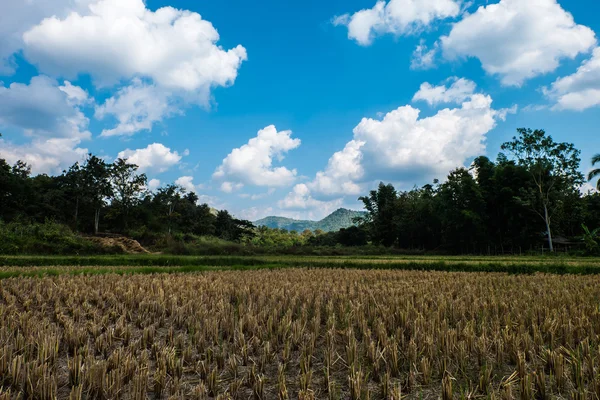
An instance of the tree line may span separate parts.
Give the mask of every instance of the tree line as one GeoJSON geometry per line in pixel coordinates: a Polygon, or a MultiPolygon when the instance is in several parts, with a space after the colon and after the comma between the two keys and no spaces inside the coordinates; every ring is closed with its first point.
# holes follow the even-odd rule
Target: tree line
{"type": "Polygon", "coordinates": [[[7,222],[19,221],[25,223],[50,220],[67,225],[76,232],[97,234],[101,231],[133,236],[147,242],[155,240],[162,234],[189,234],[201,236],[215,236],[225,240],[238,241],[245,235],[252,233],[253,225],[248,221],[236,219],[224,210],[218,211],[198,202],[199,198],[195,192],[187,192],[179,186],[170,184],[151,192],[147,189],[147,175],[138,172],[138,166],[119,158],[112,164],[90,153],[84,163],[76,163],[56,177],[43,174],[32,176],[30,166],[20,161],[11,167],[5,160],[0,159],[0,220],[7,222]]]}
{"type": "MultiPolygon", "coordinates": [[[[12,166],[0,158],[0,222],[39,223],[50,220],[68,226],[72,231],[90,234],[108,232],[127,235],[147,244],[174,237],[182,241],[207,235],[252,246],[273,247],[297,246],[328,247],[336,246],[351,247],[370,245],[414,251],[488,254],[526,252],[543,246],[552,251],[556,243],[585,245],[589,252],[598,252],[600,248],[600,194],[582,194],[580,188],[587,178],[591,180],[600,178],[600,170],[594,168],[586,178],[580,171],[580,152],[572,144],[556,142],[542,130],[518,129],[517,136],[502,145],[502,151],[495,160],[482,156],[475,159],[470,168],[459,168],[451,172],[443,182],[438,181],[406,191],[399,191],[391,184],[383,184],[360,198],[367,213],[352,226],[336,232],[290,232],[262,227],[256,229],[250,221],[237,219],[224,210],[218,211],[200,203],[198,195],[171,183],[152,192],[147,189],[147,176],[138,172],[138,167],[124,159],[109,163],[91,153],[83,163],[76,163],[58,176],[38,175],[32,177],[30,166],[20,161],[12,166]]],[[[592,160],[594,164],[600,163],[600,154],[592,160]]]]}
{"type": "MultiPolygon", "coordinates": [[[[600,227],[600,194],[582,194],[580,189],[585,180],[580,170],[580,152],[572,144],[555,142],[544,130],[518,129],[518,135],[502,145],[502,151],[494,162],[485,156],[477,157],[470,168],[459,168],[451,172],[443,184],[438,181],[409,191],[398,191],[390,184],[381,183],[377,189],[360,198],[368,213],[361,225],[373,243],[407,249],[437,250],[455,253],[517,253],[537,249],[544,244],[548,250],[553,251],[556,243],[587,244],[588,251],[597,252],[600,230],[591,230],[600,227]]],[[[594,170],[588,175],[590,180],[600,176],[600,170],[594,170]]],[[[600,156],[596,156],[592,162],[600,163],[600,156]]]]}

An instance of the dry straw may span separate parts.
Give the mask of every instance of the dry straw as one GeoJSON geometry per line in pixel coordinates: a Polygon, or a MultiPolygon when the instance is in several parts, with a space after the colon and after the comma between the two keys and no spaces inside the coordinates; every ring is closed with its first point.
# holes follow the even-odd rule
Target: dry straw
{"type": "Polygon", "coordinates": [[[40,278],[13,278],[0,281],[0,399],[160,399],[179,398],[204,399],[433,399],[486,398],[503,399],[598,398],[600,394],[600,276],[518,275],[375,270],[285,269],[272,271],[212,272],[194,274],[146,275],[61,276],[40,278]]]}

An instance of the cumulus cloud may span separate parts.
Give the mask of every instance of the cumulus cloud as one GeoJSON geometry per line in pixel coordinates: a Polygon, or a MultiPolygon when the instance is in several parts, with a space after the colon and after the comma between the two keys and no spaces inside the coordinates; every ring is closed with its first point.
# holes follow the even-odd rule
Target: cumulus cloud
{"type": "Polygon", "coordinates": [[[240,189],[243,187],[243,183],[238,183],[226,181],[222,183],[220,187],[221,191],[222,191],[226,193],[231,193],[240,189]]]}
{"type": "Polygon", "coordinates": [[[424,83],[420,86],[420,90],[413,96],[413,101],[425,101],[430,105],[436,105],[442,103],[460,103],[473,95],[477,85],[472,81],[462,78],[454,78],[450,80],[453,82],[449,88],[444,85],[434,86],[428,83],[424,83]]]}
{"type": "Polygon", "coordinates": [[[95,102],[94,101],[85,90],[78,86],[73,85],[68,81],[64,81],[64,85],[58,88],[67,95],[67,100],[69,105],[76,106],[80,106],[88,104],[95,102]]]}
{"type": "Polygon", "coordinates": [[[183,188],[187,192],[196,192],[197,187],[196,186],[193,182],[193,177],[191,176],[180,176],[175,182],[175,184],[183,188]]]}
{"type": "Polygon", "coordinates": [[[2,11],[0,14],[0,75],[8,75],[14,73],[16,67],[13,54],[23,48],[23,33],[42,21],[44,18],[53,16],[64,17],[71,11],[85,9],[89,3],[98,0],[20,0],[18,1],[6,1],[2,2],[2,11]]]}
{"type": "Polygon", "coordinates": [[[177,151],[173,151],[169,148],[160,143],[154,143],[149,145],[145,148],[133,150],[129,149],[124,150],[118,153],[118,158],[127,159],[129,163],[136,164],[141,172],[151,171],[158,172],[164,172],[181,161],[182,157],[177,151]]]}
{"type": "Polygon", "coordinates": [[[33,173],[57,173],[71,164],[84,158],[87,149],[78,147],[82,141],[91,138],[91,134],[87,129],[89,121],[78,107],[83,90],[66,82],[61,86],[54,80],[45,76],[38,76],[31,79],[30,84],[13,83],[8,87],[0,86],[0,127],[12,128],[22,132],[22,137],[30,141],[17,144],[4,138],[0,143],[0,156],[13,163],[20,159],[31,164],[33,173]]]}
{"type": "Polygon", "coordinates": [[[558,110],[571,110],[582,111],[586,109],[600,105],[600,46],[594,50],[591,58],[583,62],[574,74],[557,79],[549,88],[544,89],[545,94],[556,102],[553,109],[558,110]]]}
{"type": "MultiPolygon", "coordinates": [[[[366,143],[364,140],[352,140],[346,144],[343,150],[337,152],[332,155],[325,170],[317,172],[315,179],[306,186],[318,194],[322,197],[327,198],[338,196],[341,194],[348,195],[356,195],[360,194],[362,190],[361,186],[356,182],[360,182],[365,173],[362,163],[363,157],[362,149],[366,143]]],[[[292,198],[302,202],[307,197],[304,188],[297,185],[296,192],[292,198]]],[[[307,198],[306,202],[311,203],[311,198],[307,198]]]]}
{"type": "Polygon", "coordinates": [[[424,40],[421,40],[419,44],[416,47],[412,55],[411,62],[411,69],[416,70],[426,70],[435,67],[435,58],[437,54],[439,46],[437,42],[432,49],[429,49],[424,40]]]}
{"type": "Polygon", "coordinates": [[[302,183],[295,185],[291,192],[283,199],[278,202],[279,207],[283,209],[301,211],[308,210],[317,211],[321,215],[328,215],[343,204],[343,200],[340,198],[327,201],[318,200],[312,197],[310,189],[307,184],[302,183]]]}
{"type": "Polygon", "coordinates": [[[278,167],[273,166],[273,160],[282,161],[285,153],[301,145],[300,139],[291,138],[292,131],[279,131],[272,125],[260,130],[255,138],[250,139],[247,144],[233,150],[223,161],[213,174],[213,179],[222,180],[221,190],[228,192],[238,189],[245,185],[265,186],[274,187],[290,185],[296,180],[297,171],[282,166],[278,167]]]}
{"type": "Polygon", "coordinates": [[[47,173],[48,174],[56,174],[60,172],[76,162],[80,162],[84,160],[88,152],[87,148],[78,147],[80,143],[80,139],[70,138],[39,138],[35,138],[30,142],[25,144],[19,145],[0,139],[0,158],[6,159],[9,164],[13,164],[20,159],[30,165],[33,174],[47,173]]]}
{"type": "Polygon", "coordinates": [[[591,184],[586,182],[579,188],[580,193],[583,195],[589,195],[593,194],[598,193],[598,191],[596,187],[591,184]]]}
{"type": "Polygon", "coordinates": [[[253,200],[257,200],[265,198],[275,193],[276,189],[275,188],[271,188],[266,192],[262,193],[254,194],[243,193],[238,196],[241,198],[253,200]]]}
{"type": "Polygon", "coordinates": [[[90,3],[86,10],[73,11],[64,18],[53,16],[45,19],[24,33],[25,51],[27,58],[38,65],[42,70],[52,74],[74,76],[83,73],[90,73],[99,83],[108,85],[139,76],[148,77],[163,87],[197,92],[201,100],[207,101],[210,87],[230,85],[236,79],[238,69],[246,57],[246,51],[241,45],[227,51],[218,46],[219,34],[210,22],[202,18],[198,13],[166,7],[154,11],[148,10],[142,0],[102,0],[90,3]]]}
{"type": "Polygon", "coordinates": [[[8,87],[0,86],[0,125],[22,128],[27,136],[74,138],[87,139],[91,137],[90,132],[86,130],[89,121],[80,110],[72,105],[72,97],[54,80],[45,76],[38,76],[32,78],[29,84],[13,83],[8,87]]]}
{"type": "Polygon", "coordinates": [[[378,179],[382,177],[399,181],[412,181],[417,178],[430,177],[446,173],[457,166],[462,165],[466,159],[480,154],[484,149],[485,135],[496,126],[496,119],[504,116],[491,107],[493,98],[485,94],[471,93],[458,107],[439,110],[434,116],[419,118],[420,110],[409,105],[400,107],[388,113],[381,119],[364,118],[354,129],[354,138],[366,144],[360,149],[363,156],[361,164],[365,172],[365,178],[378,179]]]}
{"type": "Polygon", "coordinates": [[[344,149],[334,154],[323,171],[318,172],[312,181],[297,185],[280,203],[280,207],[290,209],[306,209],[323,207],[327,204],[341,204],[344,196],[361,194],[377,180],[386,180],[401,184],[411,185],[447,174],[452,169],[464,164],[468,159],[484,152],[486,134],[496,126],[496,121],[515,109],[496,110],[492,108],[492,97],[476,92],[475,83],[462,79],[453,79],[452,86],[434,86],[427,84],[422,85],[415,98],[435,104],[444,102],[455,104],[454,108],[443,108],[431,117],[419,118],[420,110],[410,105],[406,105],[389,112],[379,119],[365,118],[353,129],[353,139],[347,143],[344,149]]]}
{"type": "MultiPolygon", "coordinates": [[[[117,122],[116,126],[102,131],[102,136],[131,135],[139,131],[151,130],[154,124],[190,105],[210,106],[212,99],[211,92],[214,87],[228,87],[234,83],[241,65],[247,58],[246,49],[240,45],[230,49],[224,49],[218,45],[219,34],[212,24],[194,12],[165,7],[153,11],[147,8],[143,0],[53,0],[57,5],[30,19],[25,29],[17,29],[21,36],[18,47],[23,49],[26,58],[46,74],[74,78],[82,74],[89,74],[97,86],[123,86],[103,104],[97,106],[95,115],[99,120],[111,115],[117,122]]],[[[27,6],[11,6],[21,12],[27,6]]],[[[0,38],[0,60],[2,57],[2,38],[0,38]]],[[[46,2],[32,0],[17,3],[46,2]]],[[[8,48],[16,50],[15,43],[8,48]]],[[[65,90],[72,89],[65,84],[65,90]]]]}
{"type": "Polygon", "coordinates": [[[161,185],[161,181],[158,179],[151,179],[150,181],[149,179],[147,186],[148,190],[153,192],[157,190],[161,185]]]}
{"type": "Polygon", "coordinates": [[[240,211],[239,213],[235,213],[236,217],[247,220],[254,221],[261,219],[268,216],[276,214],[279,215],[279,213],[274,211],[273,207],[251,207],[240,211]]]}
{"type": "Polygon", "coordinates": [[[335,17],[333,21],[334,25],[345,25],[348,29],[348,37],[365,46],[370,45],[376,36],[388,33],[399,35],[411,34],[427,27],[436,20],[457,16],[460,12],[460,0],[391,0],[387,3],[380,0],[372,8],[361,10],[351,15],[347,14],[335,17]]]}
{"type": "Polygon", "coordinates": [[[572,15],[564,10],[555,0],[524,1],[520,0],[502,0],[498,3],[479,7],[475,13],[468,15],[454,25],[449,35],[441,38],[441,44],[445,58],[452,60],[461,57],[475,57],[479,59],[485,71],[494,75],[499,75],[503,84],[519,86],[527,79],[554,71],[559,65],[561,59],[567,58],[571,59],[582,53],[588,52],[596,43],[595,34],[589,27],[576,24],[572,15]]]}
{"type": "Polygon", "coordinates": [[[145,83],[136,78],[132,81],[131,85],[122,88],[113,96],[106,100],[104,104],[96,107],[95,116],[98,119],[104,119],[107,115],[111,115],[118,121],[118,125],[112,129],[106,129],[102,131],[101,136],[106,137],[122,135],[130,136],[139,131],[144,130],[150,131],[154,123],[161,121],[163,118],[174,112],[174,108],[169,104],[169,94],[153,85],[145,83]]]}

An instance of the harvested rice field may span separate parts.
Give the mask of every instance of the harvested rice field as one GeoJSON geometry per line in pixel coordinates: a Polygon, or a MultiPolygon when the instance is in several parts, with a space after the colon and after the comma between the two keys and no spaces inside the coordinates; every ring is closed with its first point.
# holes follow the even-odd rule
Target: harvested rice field
{"type": "Polygon", "coordinates": [[[114,273],[25,277],[10,277],[0,280],[0,399],[432,399],[493,398],[497,399],[600,398],[600,275],[571,275],[382,270],[281,268],[183,273],[122,275],[114,273]]]}

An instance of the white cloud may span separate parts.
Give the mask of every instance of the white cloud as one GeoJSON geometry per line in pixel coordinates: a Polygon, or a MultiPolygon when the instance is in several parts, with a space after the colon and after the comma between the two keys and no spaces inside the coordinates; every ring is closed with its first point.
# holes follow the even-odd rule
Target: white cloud
{"type": "Polygon", "coordinates": [[[507,114],[517,109],[493,110],[491,96],[475,92],[475,84],[463,79],[456,79],[450,87],[442,86],[422,85],[417,97],[435,104],[441,102],[460,103],[454,107],[442,109],[432,116],[419,119],[420,110],[408,105],[400,107],[386,114],[380,119],[363,118],[353,131],[353,138],[342,151],[335,153],[324,170],[317,173],[315,179],[307,183],[296,185],[291,193],[280,203],[280,207],[290,209],[306,209],[323,207],[327,204],[340,204],[345,196],[363,194],[376,180],[384,180],[409,186],[438,177],[443,177],[451,170],[464,164],[468,159],[484,152],[486,134],[494,128],[497,120],[505,118],[507,114]]]}
{"type": "Polygon", "coordinates": [[[391,0],[387,3],[379,0],[373,8],[361,10],[351,15],[345,14],[334,18],[333,23],[337,25],[345,25],[348,29],[348,37],[363,45],[370,45],[376,36],[388,33],[399,35],[411,34],[427,27],[436,20],[457,16],[460,12],[460,0],[391,0]]]}
{"type": "Polygon", "coordinates": [[[226,181],[222,183],[220,187],[221,191],[225,192],[226,193],[231,193],[242,188],[244,184],[240,183],[237,183],[226,181]]]}
{"type": "Polygon", "coordinates": [[[130,163],[138,165],[140,172],[150,171],[163,172],[167,170],[171,167],[179,163],[182,158],[177,151],[173,151],[169,148],[160,143],[154,143],[149,145],[145,148],[133,150],[127,149],[118,153],[117,158],[127,159],[130,163]]]}
{"type": "Polygon", "coordinates": [[[600,46],[594,50],[591,58],[583,62],[574,74],[564,77],[558,79],[552,84],[550,89],[544,89],[545,94],[556,101],[556,103],[553,109],[560,110],[571,110],[582,111],[586,109],[600,105],[600,46]]]}
{"type": "Polygon", "coordinates": [[[94,101],[94,100],[90,98],[88,94],[85,90],[78,86],[73,85],[68,81],[64,81],[64,85],[58,88],[67,95],[67,99],[69,104],[73,106],[79,106],[88,104],[94,101]]]}
{"type": "Polygon", "coordinates": [[[275,193],[276,189],[274,188],[270,188],[267,192],[256,194],[251,194],[253,195],[247,194],[240,194],[239,197],[247,199],[254,200],[253,201],[265,198],[275,193]]]}
{"type": "MultiPolygon", "coordinates": [[[[167,7],[153,11],[147,8],[142,0],[26,0],[12,3],[40,3],[40,12],[26,5],[10,6],[8,14],[14,13],[23,24],[14,24],[9,21],[9,28],[0,27],[0,73],[9,61],[7,57],[16,50],[22,49],[26,58],[47,75],[75,78],[81,74],[90,74],[97,86],[123,85],[116,94],[96,109],[96,117],[101,119],[109,115],[116,117],[117,125],[113,128],[104,130],[101,136],[132,135],[138,131],[151,130],[154,124],[190,105],[209,107],[212,101],[211,90],[216,87],[228,87],[234,83],[241,65],[247,58],[246,49],[240,45],[228,50],[218,45],[219,35],[211,23],[194,12],[167,7]],[[4,31],[20,36],[18,41],[1,38],[4,31]],[[32,17],[25,17],[27,10],[33,12],[32,17]],[[45,3],[53,3],[52,7],[45,3]]],[[[72,89],[67,82],[65,90],[72,89]]],[[[80,92],[72,96],[82,96],[80,92]]]]}
{"type": "Polygon", "coordinates": [[[150,181],[149,179],[147,186],[148,190],[153,192],[157,190],[161,185],[161,181],[158,179],[151,179],[150,181]]]}
{"type": "Polygon", "coordinates": [[[598,192],[597,188],[591,184],[589,183],[584,183],[579,189],[580,193],[583,195],[594,194],[598,192]]]}
{"type": "Polygon", "coordinates": [[[198,195],[198,199],[197,204],[207,204],[212,207],[220,210],[221,209],[227,209],[226,204],[219,202],[219,199],[216,197],[207,195],[197,194],[198,195]]]}
{"type": "MultiPolygon", "coordinates": [[[[328,198],[338,196],[342,194],[347,195],[359,195],[362,191],[362,186],[356,182],[360,182],[365,173],[364,168],[362,164],[363,154],[361,150],[366,143],[362,140],[352,140],[346,144],[343,150],[337,152],[332,155],[325,170],[317,172],[315,179],[306,187],[323,197],[328,198]]],[[[303,187],[296,185],[297,192],[293,198],[300,202],[304,197],[305,191],[303,187]],[[297,196],[300,194],[304,196],[297,196]]],[[[310,197],[307,201],[310,203],[310,197]]]]}
{"type": "Polygon", "coordinates": [[[485,71],[491,74],[499,75],[503,84],[519,86],[527,79],[554,71],[559,65],[560,60],[564,58],[573,58],[590,50],[596,42],[594,32],[588,27],[576,24],[571,14],[567,12],[554,0],[538,0],[534,1],[514,0],[502,0],[498,3],[479,7],[475,13],[466,16],[454,25],[449,35],[441,38],[443,53],[447,59],[455,59],[459,57],[475,57],[479,59],[485,71]]]}
{"type": "Polygon", "coordinates": [[[283,166],[273,167],[273,158],[282,161],[285,153],[300,146],[301,140],[291,138],[291,130],[278,132],[275,126],[271,125],[259,131],[256,137],[249,140],[247,144],[235,149],[227,156],[213,174],[213,178],[224,181],[220,188],[226,192],[230,192],[245,185],[268,186],[273,187],[290,185],[296,180],[297,170],[290,170],[283,166]]]}
{"type": "Polygon", "coordinates": [[[264,218],[268,216],[273,215],[276,213],[272,207],[252,207],[242,210],[238,213],[234,213],[236,217],[247,220],[254,221],[264,218]]]}
{"type": "Polygon", "coordinates": [[[27,142],[16,144],[6,138],[0,142],[0,157],[5,158],[8,162],[13,163],[20,159],[31,164],[33,173],[58,173],[69,165],[85,157],[87,149],[78,147],[82,141],[91,138],[91,134],[87,129],[89,121],[77,106],[72,93],[79,93],[83,90],[66,82],[64,86],[59,86],[55,80],[44,76],[38,76],[31,79],[30,84],[13,83],[8,87],[0,86],[0,128],[13,128],[22,132],[22,137],[31,139],[27,142]]]}
{"type": "Polygon", "coordinates": [[[10,126],[23,129],[26,136],[54,137],[88,139],[92,136],[86,129],[89,121],[79,109],[73,106],[71,97],[58,84],[55,80],[45,76],[32,77],[29,85],[18,83],[13,83],[8,87],[0,86],[0,126],[10,126]]]}
{"type": "Polygon", "coordinates": [[[181,187],[187,191],[185,192],[196,192],[197,188],[195,184],[193,182],[193,177],[191,176],[180,176],[175,182],[175,184],[181,187]]]}
{"type": "Polygon", "coordinates": [[[430,105],[436,105],[440,103],[460,103],[472,96],[476,88],[476,84],[472,81],[462,78],[452,78],[453,82],[449,88],[444,85],[434,86],[428,83],[424,83],[420,86],[420,90],[413,96],[413,101],[417,101],[420,100],[425,101],[430,105]]]}
{"type": "Polygon", "coordinates": [[[47,173],[48,174],[57,174],[76,162],[80,162],[84,160],[88,152],[87,148],[79,148],[80,139],[74,138],[34,138],[31,142],[21,145],[15,145],[0,138],[0,158],[6,159],[9,164],[14,164],[16,161],[21,160],[31,165],[33,174],[47,173]]]}
{"type": "Polygon", "coordinates": [[[100,0],[72,12],[64,18],[57,16],[47,18],[23,34],[26,57],[47,73],[65,76],[75,76],[81,73],[90,73],[96,81],[103,85],[113,85],[121,80],[142,76],[150,78],[158,85],[166,88],[195,92],[197,101],[205,103],[209,101],[210,88],[217,86],[228,86],[235,81],[240,64],[246,59],[246,51],[241,45],[227,51],[218,46],[219,34],[210,22],[203,19],[198,13],[166,7],[154,11],[148,10],[142,0],[100,0]]]}
{"type": "Polygon", "coordinates": [[[130,136],[139,131],[144,130],[150,131],[154,123],[158,122],[175,111],[169,104],[169,95],[164,91],[151,84],[147,84],[136,78],[132,81],[131,85],[122,88],[113,96],[105,101],[103,105],[96,107],[95,116],[98,119],[104,119],[108,114],[113,116],[118,120],[118,125],[112,129],[106,129],[102,131],[101,136],[106,137],[122,135],[130,136]]]}
{"type": "Polygon", "coordinates": [[[303,210],[313,210],[313,215],[316,211],[320,215],[327,215],[342,205],[343,201],[341,198],[324,201],[318,200],[312,197],[310,189],[307,184],[296,184],[292,191],[283,199],[278,202],[279,207],[289,210],[294,210],[298,211],[303,210]]]}
{"type": "Polygon", "coordinates": [[[411,69],[416,70],[426,70],[435,67],[435,58],[437,54],[439,46],[437,41],[432,49],[428,48],[424,40],[421,40],[419,44],[416,47],[412,55],[411,64],[411,69]]]}
{"type": "Polygon", "coordinates": [[[361,163],[366,172],[365,178],[378,179],[382,177],[399,181],[408,181],[445,174],[450,170],[464,163],[466,159],[480,154],[484,149],[485,135],[495,127],[499,112],[491,108],[492,98],[487,95],[474,93],[456,108],[445,108],[428,118],[419,118],[420,110],[408,105],[389,112],[380,120],[364,118],[354,130],[354,139],[366,142],[361,149],[363,158],[361,163]]]}
{"type": "Polygon", "coordinates": [[[88,3],[96,0],[7,0],[2,2],[2,12],[0,12],[0,75],[11,74],[15,71],[16,67],[13,57],[14,53],[23,48],[23,33],[46,18],[55,15],[61,17],[67,16],[69,12],[75,10],[85,9],[88,3]]]}

